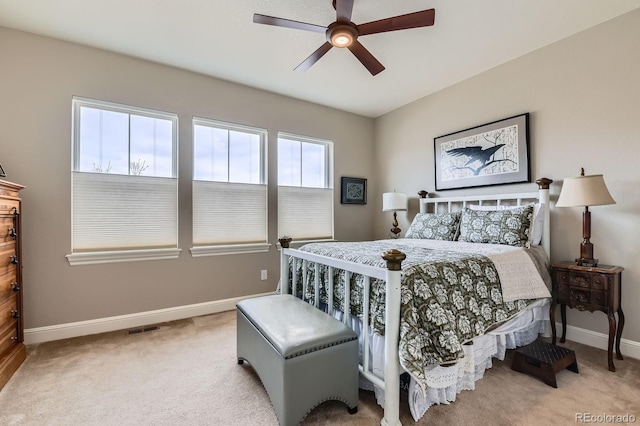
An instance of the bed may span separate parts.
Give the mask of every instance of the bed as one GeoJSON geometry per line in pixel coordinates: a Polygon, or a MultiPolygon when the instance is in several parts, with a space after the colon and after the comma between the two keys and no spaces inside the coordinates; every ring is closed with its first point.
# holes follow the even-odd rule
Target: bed
{"type": "Polygon", "coordinates": [[[503,358],[506,349],[530,343],[548,329],[549,288],[548,259],[550,244],[548,200],[550,179],[543,178],[537,181],[539,190],[535,192],[472,197],[420,198],[420,213],[414,218],[405,238],[364,242],[310,243],[296,249],[290,247],[290,238],[281,238],[281,275],[279,291],[296,295],[350,325],[359,335],[361,387],[375,391],[378,402],[385,409],[381,425],[400,425],[399,414],[401,383],[407,388],[412,416],[417,421],[432,404],[453,402],[460,391],[473,388],[494,357],[503,358]]]}

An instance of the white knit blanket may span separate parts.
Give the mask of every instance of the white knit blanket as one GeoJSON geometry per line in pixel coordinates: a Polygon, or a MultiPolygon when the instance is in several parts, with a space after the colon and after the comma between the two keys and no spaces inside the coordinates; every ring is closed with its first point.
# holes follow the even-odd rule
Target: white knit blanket
{"type": "Polygon", "coordinates": [[[547,256],[540,246],[533,246],[529,249],[521,247],[515,247],[506,245],[470,243],[458,241],[449,241],[414,239],[401,239],[402,243],[415,245],[427,248],[481,254],[492,260],[499,275],[502,289],[503,299],[506,302],[522,299],[537,299],[551,296],[549,291],[551,279],[546,267],[537,268],[534,258],[542,265],[547,264],[548,260],[539,258],[547,256]]]}

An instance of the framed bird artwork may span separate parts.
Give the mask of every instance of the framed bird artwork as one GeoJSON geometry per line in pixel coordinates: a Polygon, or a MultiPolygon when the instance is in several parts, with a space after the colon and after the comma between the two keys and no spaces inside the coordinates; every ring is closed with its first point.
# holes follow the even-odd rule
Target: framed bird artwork
{"type": "Polygon", "coordinates": [[[435,191],[515,183],[530,182],[529,145],[529,112],[434,138],[435,178],[435,191]]]}

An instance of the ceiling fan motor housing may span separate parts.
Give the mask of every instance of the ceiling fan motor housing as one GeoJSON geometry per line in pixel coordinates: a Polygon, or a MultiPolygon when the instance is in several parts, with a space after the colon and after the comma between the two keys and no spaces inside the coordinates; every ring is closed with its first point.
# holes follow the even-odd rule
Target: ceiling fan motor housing
{"type": "Polygon", "coordinates": [[[349,23],[343,22],[334,22],[328,26],[326,33],[327,41],[335,47],[341,48],[350,46],[358,38],[358,30],[356,25],[350,22],[349,23]]]}

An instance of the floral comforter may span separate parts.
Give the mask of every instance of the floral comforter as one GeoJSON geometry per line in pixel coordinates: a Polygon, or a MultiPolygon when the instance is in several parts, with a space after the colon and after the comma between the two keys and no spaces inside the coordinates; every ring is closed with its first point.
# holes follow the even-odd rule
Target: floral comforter
{"type": "MultiPolygon", "coordinates": [[[[393,247],[408,255],[402,266],[401,309],[399,356],[402,367],[420,383],[424,383],[424,367],[454,362],[464,355],[462,345],[497,324],[505,321],[524,309],[532,300],[523,299],[507,302],[503,301],[500,279],[494,264],[488,257],[482,254],[428,248],[397,240],[381,240],[368,242],[315,243],[304,245],[300,250],[326,256],[384,268],[386,264],[380,255],[393,247]]],[[[372,327],[380,335],[384,335],[384,318],[385,286],[383,281],[371,279],[370,314],[372,327]]],[[[363,277],[355,274],[351,276],[351,314],[361,316],[362,311],[363,277]]],[[[334,306],[339,309],[343,306],[344,294],[344,271],[334,270],[334,306]]],[[[302,292],[302,262],[297,262],[297,293],[302,292]]],[[[305,270],[310,283],[314,282],[314,268],[310,267],[305,270]]],[[[321,282],[326,282],[328,268],[320,267],[321,282]]],[[[310,284],[305,299],[314,299],[314,290],[310,284]]],[[[321,287],[320,296],[323,302],[327,301],[326,287],[321,287]]]]}

